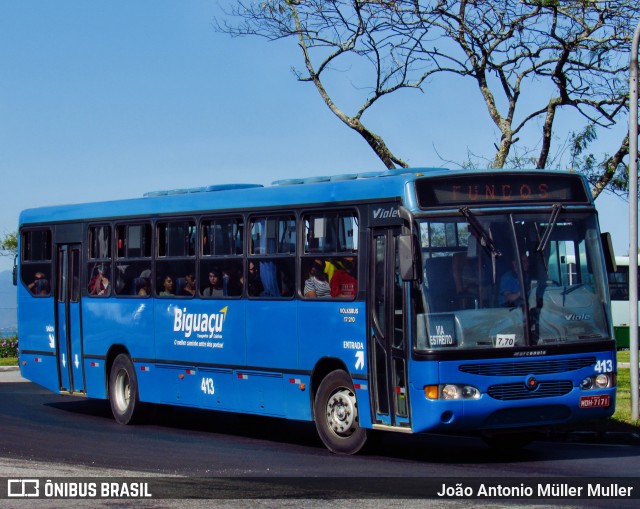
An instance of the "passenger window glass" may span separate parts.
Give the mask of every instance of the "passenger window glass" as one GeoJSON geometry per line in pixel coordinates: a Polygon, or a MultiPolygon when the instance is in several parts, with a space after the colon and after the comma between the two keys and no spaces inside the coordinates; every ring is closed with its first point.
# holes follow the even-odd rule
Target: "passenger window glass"
{"type": "Polygon", "coordinates": [[[153,278],[151,261],[152,247],[152,226],[148,223],[140,224],[122,224],[116,226],[116,249],[117,253],[115,290],[118,295],[125,296],[147,297],[151,295],[153,278]]]}
{"type": "Polygon", "coordinates": [[[203,256],[212,256],[241,255],[243,252],[243,237],[244,225],[241,219],[236,219],[222,218],[224,219],[206,220],[202,221],[202,252],[203,256]]]}
{"type": "Polygon", "coordinates": [[[159,222],[157,227],[158,247],[158,259],[156,263],[155,284],[156,295],[163,297],[173,297],[188,298],[196,296],[196,276],[195,251],[197,232],[194,221],[179,220],[181,221],[159,222]]]}
{"type": "Polygon", "coordinates": [[[358,267],[358,240],[359,232],[357,215],[347,212],[310,213],[304,217],[304,251],[301,262],[301,294],[306,298],[341,298],[352,299],[356,298],[358,291],[357,271],[358,267]]]}
{"type": "Polygon", "coordinates": [[[119,225],[116,227],[117,249],[117,258],[150,258],[152,246],[151,233],[151,224],[132,224],[130,225],[119,225]]]}
{"type": "Polygon", "coordinates": [[[90,296],[96,296],[105,297],[110,295],[112,286],[111,279],[111,227],[108,225],[94,225],[89,227],[89,255],[87,291],[90,296]]]}
{"type": "Polygon", "coordinates": [[[51,295],[51,288],[50,279],[52,276],[52,253],[51,232],[48,230],[30,230],[22,232],[21,241],[21,279],[31,295],[37,297],[45,297],[51,295]]]}
{"type": "Polygon", "coordinates": [[[356,217],[350,214],[336,213],[312,215],[306,217],[304,222],[305,228],[305,253],[346,253],[357,252],[358,246],[358,222],[356,217]]]}
{"type": "Polygon", "coordinates": [[[196,234],[195,223],[192,221],[178,221],[174,222],[164,222],[158,223],[158,257],[170,257],[195,256],[195,244],[196,234]]]}
{"type": "Polygon", "coordinates": [[[39,231],[29,231],[24,233],[22,241],[23,247],[23,261],[28,261],[32,262],[39,261],[51,261],[51,232],[48,230],[41,230],[39,231]]]}
{"type": "Polygon", "coordinates": [[[250,297],[275,298],[288,298],[293,296],[295,288],[296,223],[294,216],[253,217],[250,225],[251,235],[251,243],[250,256],[247,262],[247,292],[250,297]]]}
{"type": "Polygon", "coordinates": [[[292,217],[272,217],[270,218],[257,218],[252,221],[251,228],[251,254],[259,255],[274,254],[295,254],[296,236],[295,219],[292,217]]]}
{"type": "Polygon", "coordinates": [[[90,226],[89,233],[89,247],[90,253],[89,255],[91,259],[105,259],[110,258],[110,245],[111,239],[110,230],[110,226],[106,225],[90,226]]]}

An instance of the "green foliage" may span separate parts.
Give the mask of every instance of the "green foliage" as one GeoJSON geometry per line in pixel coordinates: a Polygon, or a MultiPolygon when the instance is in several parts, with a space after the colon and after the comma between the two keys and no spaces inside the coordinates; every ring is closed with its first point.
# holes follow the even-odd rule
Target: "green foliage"
{"type": "Polygon", "coordinates": [[[18,241],[17,232],[12,232],[14,233],[9,233],[4,236],[0,241],[0,249],[3,253],[2,254],[10,255],[14,255],[17,253],[18,241]]]}
{"type": "Polygon", "coordinates": [[[18,339],[16,335],[12,337],[4,338],[0,341],[0,358],[18,358],[18,339]]]}
{"type": "Polygon", "coordinates": [[[571,169],[583,173],[594,186],[603,175],[609,175],[608,188],[614,192],[624,193],[628,192],[628,165],[620,161],[616,167],[615,159],[606,153],[602,154],[599,160],[594,154],[589,151],[590,145],[597,140],[596,124],[590,123],[584,127],[582,131],[572,133],[569,142],[570,145],[571,169]]]}
{"type": "Polygon", "coordinates": [[[544,7],[559,7],[559,0],[531,0],[527,3],[530,5],[544,7]]]}

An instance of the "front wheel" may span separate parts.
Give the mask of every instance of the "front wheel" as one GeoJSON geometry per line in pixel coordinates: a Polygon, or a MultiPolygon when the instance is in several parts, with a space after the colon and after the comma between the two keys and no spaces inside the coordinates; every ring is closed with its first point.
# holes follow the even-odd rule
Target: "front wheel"
{"type": "Polygon", "coordinates": [[[112,413],[116,421],[121,424],[132,424],[141,420],[146,413],[144,406],[139,400],[137,381],[135,370],[132,362],[128,355],[124,354],[119,354],[114,361],[110,371],[109,382],[109,397],[112,413]]]}
{"type": "Polygon", "coordinates": [[[354,454],[361,450],[367,439],[367,430],[360,428],[357,402],[353,385],[351,379],[347,373],[341,370],[335,370],[328,374],[319,386],[314,403],[314,410],[316,427],[321,440],[330,451],[340,454],[354,454]]]}

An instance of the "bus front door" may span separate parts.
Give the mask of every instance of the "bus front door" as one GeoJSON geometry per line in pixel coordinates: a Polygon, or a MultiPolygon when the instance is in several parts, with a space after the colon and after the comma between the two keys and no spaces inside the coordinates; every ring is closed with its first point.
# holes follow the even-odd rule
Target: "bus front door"
{"type": "Polygon", "coordinates": [[[85,392],[84,371],[82,356],[81,325],[80,294],[80,283],[81,249],[80,244],[64,244],[57,247],[56,300],[56,347],[58,358],[58,370],[61,392],[85,392]]]}
{"type": "Polygon", "coordinates": [[[405,294],[398,270],[397,255],[397,237],[399,229],[377,229],[372,231],[371,246],[369,308],[370,336],[369,340],[370,364],[372,368],[371,380],[374,386],[372,393],[373,422],[375,427],[383,428],[410,429],[410,418],[407,385],[407,343],[405,329],[405,294]]]}

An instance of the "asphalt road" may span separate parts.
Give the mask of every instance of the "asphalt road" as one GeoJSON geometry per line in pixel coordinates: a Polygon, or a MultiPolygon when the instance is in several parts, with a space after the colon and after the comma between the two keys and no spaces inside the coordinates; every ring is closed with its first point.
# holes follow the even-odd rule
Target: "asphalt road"
{"type": "MultiPolygon", "coordinates": [[[[107,402],[53,394],[33,384],[13,381],[0,384],[0,476],[41,476],[68,477],[91,475],[111,477],[176,477],[181,479],[222,479],[224,489],[246,489],[233,483],[248,478],[319,478],[328,492],[361,477],[364,487],[367,482],[384,486],[384,478],[421,479],[444,478],[452,480],[502,478],[625,478],[640,473],[640,451],[638,446],[539,441],[523,450],[498,454],[475,437],[416,436],[393,434],[382,435],[366,453],[349,457],[335,456],[322,447],[312,424],[215,412],[162,407],[151,424],[139,426],[121,426],[114,422],[107,402]]],[[[538,500],[535,507],[638,507],[638,500],[566,500],[547,505],[538,500]]],[[[405,507],[453,507],[463,507],[464,501],[424,501],[420,504],[405,500],[400,504],[405,507]]],[[[387,505],[379,500],[360,500],[357,507],[378,507],[387,505]]],[[[249,506],[282,506],[270,500],[254,500],[249,506]]],[[[503,501],[490,507],[519,506],[515,501],[503,501]]],[[[327,502],[316,498],[307,506],[322,507],[327,502]]],[[[6,381],[16,375],[2,372],[0,378],[6,381]]],[[[230,501],[218,501],[224,507],[230,501]]],[[[156,504],[149,507],[166,507],[156,504]]]]}

